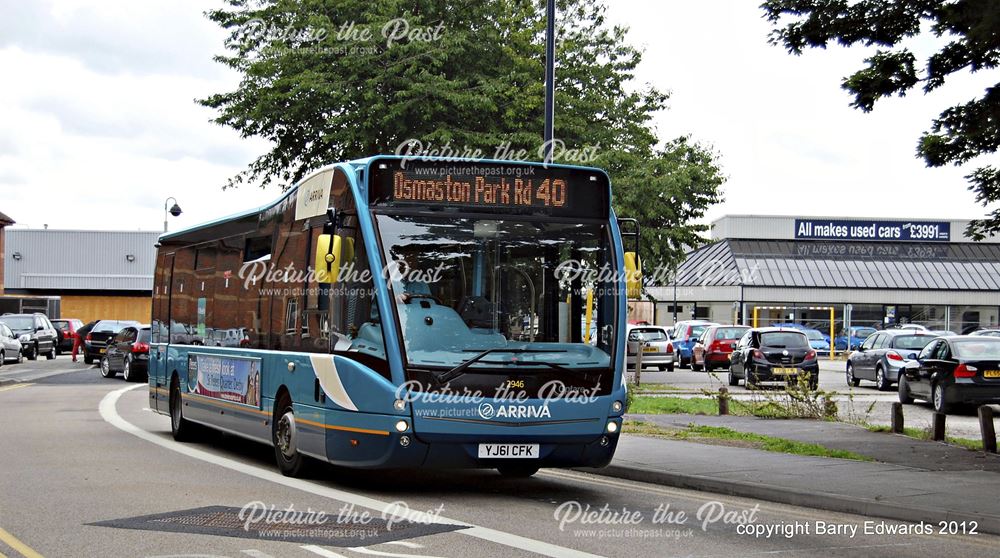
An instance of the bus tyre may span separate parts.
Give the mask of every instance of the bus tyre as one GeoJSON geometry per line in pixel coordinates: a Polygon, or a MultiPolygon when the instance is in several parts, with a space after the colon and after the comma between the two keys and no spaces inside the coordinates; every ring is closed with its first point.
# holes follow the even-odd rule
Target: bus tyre
{"type": "Polygon", "coordinates": [[[279,470],[283,475],[291,477],[299,477],[304,473],[305,465],[305,457],[297,449],[297,434],[295,418],[291,401],[286,394],[281,397],[276,405],[275,419],[272,426],[272,440],[275,451],[276,460],[279,470]]]}
{"type": "Polygon", "coordinates": [[[100,368],[102,377],[107,378],[112,378],[116,376],[116,372],[112,371],[110,368],[110,364],[108,359],[106,356],[102,356],[100,362],[100,368]]]}
{"type": "Polygon", "coordinates": [[[539,471],[539,467],[530,465],[505,465],[497,468],[497,469],[501,476],[509,478],[527,478],[532,476],[539,471]]]}
{"type": "Polygon", "coordinates": [[[194,437],[194,431],[195,425],[183,417],[183,404],[179,387],[179,384],[175,376],[171,384],[169,395],[169,407],[171,422],[171,428],[173,437],[176,441],[183,442],[192,440],[194,437]]]}

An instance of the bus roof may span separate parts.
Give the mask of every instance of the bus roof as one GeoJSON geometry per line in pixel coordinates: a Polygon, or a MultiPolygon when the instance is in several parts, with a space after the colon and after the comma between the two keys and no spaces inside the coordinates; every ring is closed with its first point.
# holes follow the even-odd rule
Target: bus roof
{"type": "MultiPolygon", "coordinates": [[[[158,241],[163,242],[177,239],[196,231],[259,214],[282,203],[286,198],[294,194],[300,185],[319,173],[331,170],[342,164],[353,167],[356,171],[360,169],[366,169],[374,162],[380,160],[392,160],[409,159],[424,162],[447,162],[475,164],[480,163],[493,163],[542,167],[569,168],[596,172],[608,175],[603,169],[588,166],[553,163],[548,164],[536,161],[518,161],[445,157],[410,157],[398,155],[376,155],[369,157],[341,162],[327,164],[307,174],[272,202],[182,229],[160,235],[158,241]]],[[[360,184],[361,190],[358,194],[363,197],[368,196],[364,184],[360,184]]]]}

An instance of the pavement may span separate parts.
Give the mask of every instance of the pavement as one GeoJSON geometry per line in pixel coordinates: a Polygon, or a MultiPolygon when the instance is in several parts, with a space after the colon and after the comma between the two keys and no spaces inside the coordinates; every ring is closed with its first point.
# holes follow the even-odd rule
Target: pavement
{"type": "Polygon", "coordinates": [[[933,442],[886,433],[875,433],[855,425],[814,420],[761,419],[752,417],[677,415],[628,415],[633,418],[668,427],[684,427],[690,424],[719,426],[847,450],[873,458],[874,462],[792,455],[747,448],[623,435],[611,466],[600,470],[580,469],[588,472],[631,480],[853,514],[937,525],[939,521],[976,522],[980,531],[1000,535],[1000,505],[996,502],[1000,489],[1000,457],[933,442]]]}

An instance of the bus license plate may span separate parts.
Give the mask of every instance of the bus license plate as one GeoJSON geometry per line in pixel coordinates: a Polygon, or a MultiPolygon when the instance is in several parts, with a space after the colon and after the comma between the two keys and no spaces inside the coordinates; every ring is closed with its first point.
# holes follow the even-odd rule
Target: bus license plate
{"type": "Polygon", "coordinates": [[[774,368],[772,371],[773,374],[778,375],[797,375],[799,371],[797,368],[774,368]]]}
{"type": "Polygon", "coordinates": [[[1000,378],[1000,370],[988,370],[984,371],[984,377],[987,378],[1000,378]]]}
{"type": "Polygon", "coordinates": [[[478,449],[478,458],[514,458],[529,459],[538,458],[539,454],[539,444],[479,444],[478,449]]]}

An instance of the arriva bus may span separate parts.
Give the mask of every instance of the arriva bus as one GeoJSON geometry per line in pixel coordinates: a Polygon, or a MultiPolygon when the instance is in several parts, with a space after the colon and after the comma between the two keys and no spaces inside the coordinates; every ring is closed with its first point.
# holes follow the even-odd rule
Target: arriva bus
{"type": "Polygon", "coordinates": [[[365,468],[497,468],[503,475],[529,476],[542,467],[606,466],[615,452],[627,394],[624,380],[626,291],[638,286],[638,226],[621,227],[612,210],[609,176],[595,168],[492,161],[420,160],[381,156],[328,166],[312,173],[272,204],[160,237],[155,275],[149,385],[150,408],[170,416],[173,435],[182,441],[204,426],[272,445],[282,474],[298,475],[308,456],[342,466],[365,468]],[[627,240],[635,239],[634,251],[623,251],[623,228],[627,240]]]}

